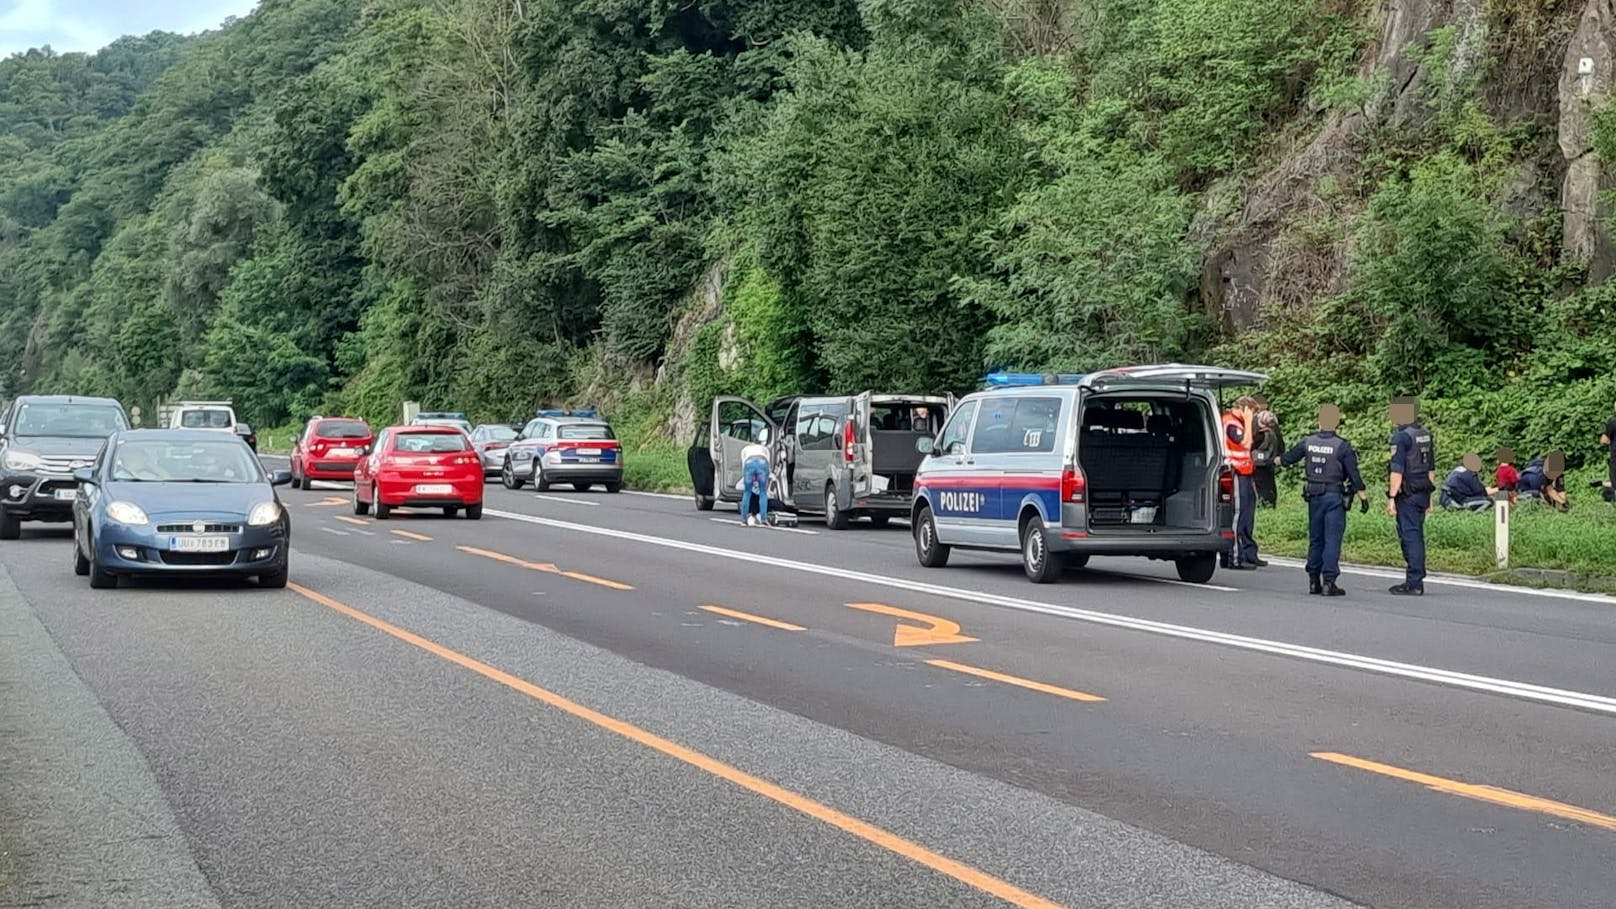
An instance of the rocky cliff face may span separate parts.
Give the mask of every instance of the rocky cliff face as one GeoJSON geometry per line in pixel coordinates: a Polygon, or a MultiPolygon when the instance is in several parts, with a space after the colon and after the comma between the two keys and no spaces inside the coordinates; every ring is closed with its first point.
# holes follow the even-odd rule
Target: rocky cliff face
{"type": "Polygon", "coordinates": [[[1350,261],[1350,225],[1364,205],[1364,194],[1347,190],[1362,185],[1362,160],[1369,143],[1390,134],[1420,134],[1432,116],[1428,86],[1477,79],[1477,96],[1487,113],[1504,128],[1521,130],[1537,139],[1526,143],[1499,205],[1517,217],[1532,217],[1559,209],[1563,218],[1563,258],[1587,266],[1591,281],[1610,276],[1616,261],[1601,199],[1611,183],[1592,148],[1592,115],[1609,105],[1616,74],[1616,0],[1388,0],[1365,11],[1368,27],[1379,37],[1365,52],[1359,75],[1376,90],[1360,109],[1329,113],[1312,137],[1249,185],[1209,193],[1209,200],[1240,198],[1238,206],[1210,204],[1194,229],[1206,248],[1200,295],[1209,315],[1236,331],[1261,325],[1265,313],[1324,299],[1343,288],[1350,261]],[[1453,50],[1438,61],[1430,53],[1433,34],[1447,30],[1453,50]]]}

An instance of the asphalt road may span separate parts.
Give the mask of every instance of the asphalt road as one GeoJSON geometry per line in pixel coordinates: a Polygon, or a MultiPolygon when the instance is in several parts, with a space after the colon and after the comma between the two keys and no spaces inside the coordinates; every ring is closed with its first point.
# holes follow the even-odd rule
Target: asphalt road
{"type": "Polygon", "coordinates": [[[886,906],[1609,908],[1616,880],[1616,600],[1432,582],[1420,601],[1388,597],[1383,576],[1347,574],[1347,599],[1307,598],[1298,568],[1220,574],[1207,588],[1177,583],[1167,563],[1101,558],[1054,587],[1028,585],[1013,557],[958,555],[948,570],[919,568],[905,527],[751,529],[674,497],[514,492],[491,486],[485,519],[354,518],[343,490],[286,491],[294,522],[293,590],[143,584],[95,593],[70,572],[65,534],[32,530],[0,550],[0,781],[0,851],[0,905],[803,907],[886,906]]]}

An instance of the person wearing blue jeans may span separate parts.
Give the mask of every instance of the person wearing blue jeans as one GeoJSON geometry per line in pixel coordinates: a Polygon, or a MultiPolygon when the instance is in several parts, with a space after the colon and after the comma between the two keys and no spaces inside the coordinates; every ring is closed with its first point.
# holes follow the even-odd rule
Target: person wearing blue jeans
{"type": "Polygon", "coordinates": [[[749,526],[755,523],[767,525],[770,469],[769,450],[766,444],[767,438],[766,433],[756,442],[746,445],[742,450],[743,471],[740,510],[742,523],[749,526]],[[756,523],[752,519],[751,504],[755,489],[757,494],[759,515],[756,523]]]}

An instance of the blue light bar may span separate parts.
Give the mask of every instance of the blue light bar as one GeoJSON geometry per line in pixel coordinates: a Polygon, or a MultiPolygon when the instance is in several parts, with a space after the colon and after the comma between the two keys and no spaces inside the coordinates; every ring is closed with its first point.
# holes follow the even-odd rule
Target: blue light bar
{"type": "Polygon", "coordinates": [[[467,419],[467,414],[463,412],[421,412],[416,415],[416,419],[456,419],[463,420],[467,419]]]}
{"type": "Polygon", "coordinates": [[[569,417],[592,418],[598,417],[598,412],[592,409],[582,410],[560,409],[540,409],[534,414],[538,417],[569,417]]]}
{"type": "Polygon", "coordinates": [[[1079,384],[1085,376],[1079,374],[1052,374],[996,372],[987,375],[984,381],[987,388],[1000,388],[1062,384],[1066,385],[1079,384]]]}

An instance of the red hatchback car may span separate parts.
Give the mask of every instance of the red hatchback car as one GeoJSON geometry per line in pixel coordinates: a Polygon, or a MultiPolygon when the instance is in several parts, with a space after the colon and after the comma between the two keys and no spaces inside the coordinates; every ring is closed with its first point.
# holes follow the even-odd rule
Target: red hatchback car
{"type": "Polygon", "coordinates": [[[364,449],[371,445],[373,438],[372,430],[363,420],[343,417],[313,417],[295,442],[290,461],[293,488],[305,488],[312,480],[351,480],[364,449]]]}
{"type": "Polygon", "coordinates": [[[377,520],[386,520],[394,508],[441,508],[446,516],[454,517],[463,509],[467,518],[475,520],[482,516],[485,478],[480,458],[464,431],[452,426],[413,425],[389,427],[381,431],[371,449],[360,461],[354,473],[353,513],[364,516],[374,507],[377,520]]]}

